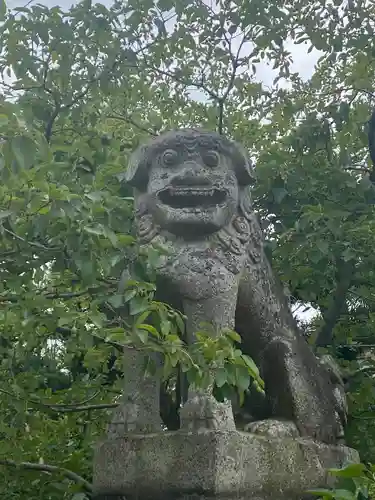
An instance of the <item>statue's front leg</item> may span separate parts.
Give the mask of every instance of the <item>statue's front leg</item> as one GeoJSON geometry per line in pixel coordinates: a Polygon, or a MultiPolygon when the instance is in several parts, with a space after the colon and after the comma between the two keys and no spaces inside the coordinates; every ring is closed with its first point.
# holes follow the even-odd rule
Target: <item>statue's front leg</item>
{"type": "MultiPolygon", "coordinates": [[[[226,401],[221,403],[216,400],[212,394],[213,384],[204,389],[190,386],[188,392],[188,399],[180,411],[181,428],[187,430],[219,429],[224,430],[235,430],[235,424],[233,415],[231,401],[226,401]]],[[[219,294],[207,299],[203,299],[196,301],[189,299],[183,299],[184,312],[187,317],[187,335],[189,344],[196,342],[195,333],[205,328],[201,323],[210,323],[218,334],[225,328],[233,328],[234,320],[235,303],[236,293],[230,294],[219,294]]]]}

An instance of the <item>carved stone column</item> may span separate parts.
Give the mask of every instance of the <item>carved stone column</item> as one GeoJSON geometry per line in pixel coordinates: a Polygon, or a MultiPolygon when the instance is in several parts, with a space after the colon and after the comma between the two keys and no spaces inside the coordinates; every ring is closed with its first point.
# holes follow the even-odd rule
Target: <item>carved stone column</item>
{"type": "MultiPolygon", "coordinates": [[[[125,347],[124,352],[124,389],[122,401],[117,409],[113,412],[113,416],[108,428],[108,438],[114,438],[123,436],[127,433],[140,432],[144,433],[155,432],[160,432],[162,429],[162,424],[160,416],[159,398],[160,390],[160,380],[156,377],[151,377],[144,374],[145,357],[143,353],[135,349],[131,348],[125,347]]],[[[154,356],[156,364],[161,362],[154,356]]]]}
{"type": "MultiPolygon", "coordinates": [[[[142,448],[142,439],[162,433],[162,422],[160,416],[160,381],[158,377],[151,377],[144,374],[145,356],[141,351],[131,348],[125,347],[123,359],[124,363],[124,387],[122,400],[118,407],[114,410],[112,418],[108,427],[107,438],[97,445],[94,458],[94,483],[95,499],[100,500],[125,500],[124,494],[127,490],[124,482],[131,472],[137,477],[137,482],[141,480],[141,475],[148,473],[147,468],[143,469],[142,463],[146,450],[142,448]],[[134,447],[140,445],[139,454],[134,454],[134,447]]],[[[154,355],[155,364],[160,364],[160,359],[154,355]]]]}
{"type": "MultiPolygon", "coordinates": [[[[180,412],[181,429],[200,431],[199,430],[207,429],[235,430],[235,425],[231,402],[227,401],[220,403],[212,396],[212,386],[204,390],[191,387],[188,393],[188,399],[181,409],[180,412]]],[[[187,334],[191,344],[195,341],[194,334],[202,328],[201,323],[208,322],[212,325],[214,330],[220,331],[225,328],[234,328],[235,303],[236,291],[237,285],[236,280],[233,279],[231,283],[227,284],[227,291],[224,287],[223,291],[206,300],[195,301],[187,298],[183,299],[184,312],[187,318],[187,334]]]]}

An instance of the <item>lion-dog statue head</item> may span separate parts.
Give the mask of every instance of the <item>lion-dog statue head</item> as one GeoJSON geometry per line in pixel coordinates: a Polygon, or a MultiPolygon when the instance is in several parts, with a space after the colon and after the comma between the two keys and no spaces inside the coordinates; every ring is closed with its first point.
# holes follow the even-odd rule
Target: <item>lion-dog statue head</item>
{"type": "MultiPolygon", "coordinates": [[[[166,232],[173,236],[187,240],[199,240],[219,232],[224,228],[231,226],[233,248],[236,252],[237,239],[249,232],[247,226],[246,217],[250,207],[250,197],[248,187],[253,181],[252,166],[242,147],[216,133],[193,129],[184,129],[165,133],[139,148],[131,157],[126,176],[126,181],[137,190],[136,205],[136,213],[138,221],[138,234],[141,243],[149,243],[159,232],[166,232]]],[[[226,235],[222,234],[222,239],[226,240],[226,235]]]]}

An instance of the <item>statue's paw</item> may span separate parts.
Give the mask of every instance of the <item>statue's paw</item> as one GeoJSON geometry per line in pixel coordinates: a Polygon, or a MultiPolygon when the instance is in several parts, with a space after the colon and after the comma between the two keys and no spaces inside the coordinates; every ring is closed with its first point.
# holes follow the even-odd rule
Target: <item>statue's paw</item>
{"type": "Polygon", "coordinates": [[[235,430],[235,424],[232,409],[230,402],[220,403],[211,395],[207,393],[193,393],[189,398],[180,411],[181,429],[193,430],[196,431],[208,429],[211,430],[235,430]]]}
{"type": "Polygon", "coordinates": [[[244,429],[247,432],[262,435],[275,438],[292,438],[301,437],[297,427],[294,422],[272,419],[268,419],[266,420],[252,422],[246,425],[244,429]]]}
{"type": "Polygon", "coordinates": [[[305,438],[312,439],[319,442],[331,445],[337,444],[342,442],[344,437],[344,431],[339,414],[333,409],[332,409],[330,413],[326,412],[318,412],[302,415],[297,415],[296,424],[300,432],[300,436],[305,438]]]}

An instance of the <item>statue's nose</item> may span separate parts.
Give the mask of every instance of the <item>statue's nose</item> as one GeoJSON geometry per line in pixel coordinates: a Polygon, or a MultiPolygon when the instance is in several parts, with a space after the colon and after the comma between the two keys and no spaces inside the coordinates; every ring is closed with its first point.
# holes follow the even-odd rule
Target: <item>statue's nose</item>
{"type": "Polygon", "coordinates": [[[204,167],[200,164],[196,162],[188,162],[183,165],[180,169],[179,173],[171,180],[171,185],[176,186],[186,185],[187,186],[206,186],[211,185],[210,179],[205,175],[204,171],[204,167]]]}

